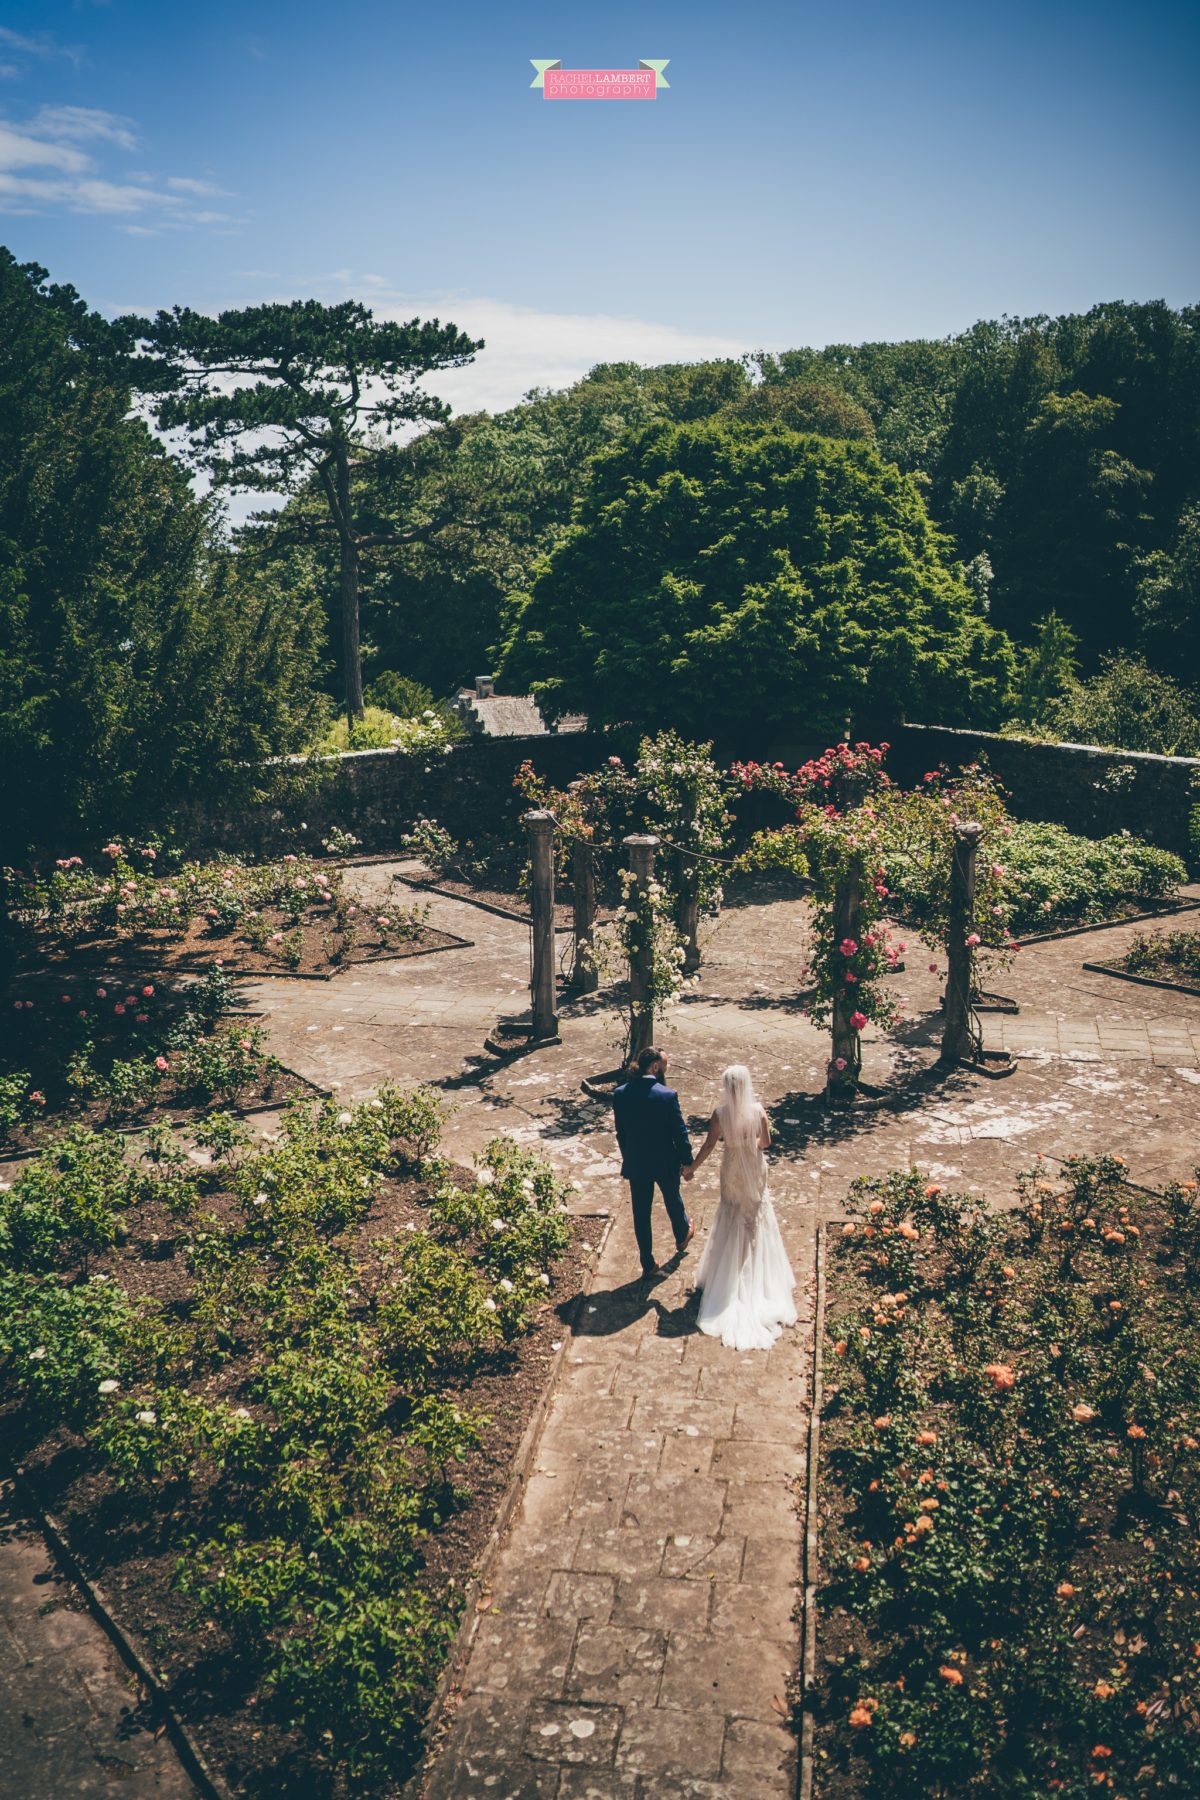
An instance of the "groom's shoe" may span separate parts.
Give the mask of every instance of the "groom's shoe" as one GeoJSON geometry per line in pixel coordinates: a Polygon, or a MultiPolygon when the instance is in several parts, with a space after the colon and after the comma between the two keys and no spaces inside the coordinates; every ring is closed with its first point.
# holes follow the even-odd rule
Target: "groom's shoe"
{"type": "Polygon", "coordinates": [[[676,1254],[681,1255],[685,1253],[693,1238],[695,1233],[695,1227],[694,1223],[689,1223],[688,1229],[686,1235],[676,1243],[676,1254]]]}
{"type": "Polygon", "coordinates": [[[662,1277],[663,1271],[660,1265],[653,1263],[642,1267],[640,1278],[641,1282],[649,1282],[662,1277]]]}

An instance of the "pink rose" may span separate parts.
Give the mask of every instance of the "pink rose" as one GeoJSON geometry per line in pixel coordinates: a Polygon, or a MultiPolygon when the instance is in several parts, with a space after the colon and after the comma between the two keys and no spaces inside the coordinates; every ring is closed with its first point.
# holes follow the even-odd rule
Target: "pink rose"
{"type": "Polygon", "coordinates": [[[161,1072],[166,1071],[169,1065],[166,1056],[160,1055],[155,1060],[155,1067],[161,1072]]]}
{"type": "Polygon", "coordinates": [[[839,1057],[835,1059],[834,1066],[839,1072],[844,1071],[847,1065],[845,1058],[839,1057]]]}
{"type": "Polygon", "coordinates": [[[980,935],[973,932],[967,936],[966,941],[967,947],[973,948],[979,945],[981,941],[980,935]]]}
{"type": "Polygon", "coordinates": [[[142,987],[141,992],[143,996],[148,998],[153,996],[155,990],[153,984],[147,984],[142,987]]]}
{"type": "Polygon", "coordinates": [[[148,1014],[142,1013],[136,1014],[136,1023],[144,1023],[148,1022],[148,1014]]]}
{"type": "Polygon", "coordinates": [[[865,1015],[859,1011],[855,1011],[851,1016],[849,1022],[851,1027],[854,1031],[859,1032],[865,1027],[868,1021],[865,1015]]]}
{"type": "Polygon", "coordinates": [[[842,942],[839,947],[841,954],[848,958],[854,956],[857,952],[859,947],[857,942],[852,937],[847,937],[842,942]]]}
{"type": "Polygon", "coordinates": [[[125,1014],[126,1008],[124,1004],[120,1003],[116,1003],[114,1007],[114,1013],[119,1016],[123,1016],[125,1014]]]}

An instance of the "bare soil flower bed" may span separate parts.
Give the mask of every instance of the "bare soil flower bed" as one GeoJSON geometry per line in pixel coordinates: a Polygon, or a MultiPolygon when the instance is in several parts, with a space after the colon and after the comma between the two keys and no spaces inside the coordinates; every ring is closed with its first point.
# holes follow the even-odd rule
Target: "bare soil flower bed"
{"type": "Polygon", "coordinates": [[[80,857],[61,858],[52,871],[10,871],[15,915],[24,926],[23,966],[69,973],[138,968],[150,963],[166,973],[194,972],[217,963],[228,972],[325,975],[355,963],[412,955],[455,945],[462,941],[428,927],[427,908],[401,905],[391,898],[371,904],[346,883],[346,865],[290,854],[266,864],[246,864],[237,859],[181,863],[152,846],[111,842],[93,868],[80,857]]]}
{"type": "Polygon", "coordinates": [[[1057,1175],[1040,1163],[1020,1178],[1016,1210],[999,1216],[911,1171],[854,1184],[848,1222],[830,1257],[819,1497],[820,1573],[816,1690],[801,1699],[815,1714],[815,1792],[825,1800],[982,1797],[1183,1795],[1200,1791],[1200,1372],[1195,1326],[1200,1289],[1200,1212],[1195,1179],[1176,1184],[1160,1197],[1129,1188],[1119,1158],[1070,1159],[1057,1175]]]}
{"type": "Polygon", "coordinates": [[[382,1090],[378,1101],[300,1110],[277,1142],[257,1151],[235,1127],[209,1139],[214,1161],[206,1172],[161,1154],[121,1175],[101,1139],[74,1161],[93,1195],[108,1184],[110,1217],[64,1218],[53,1170],[35,1169],[0,1197],[0,1239],[13,1248],[0,1279],[0,1397],[6,1434],[40,1502],[65,1525],[71,1548],[164,1677],[173,1703],[210,1763],[237,1793],[264,1797],[394,1794],[421,1757],[423,1720],[453,1635],[467,1579],[488,1539],[516,1449],[537,1404],[602,1222],[567,1219],[563,1185],[536,1156],[498,1139],[470,1171],[437,1157],[438,1107],[433,1095],[382,1090]]]}
{"type": "Polygon", "coordinates": [[[245,1112],[319,1092],[312,1084],[285,1068],[266,1050],[263,1031],[249,1017],[237,1015],[233,983],[217,969],[197,983],[169,979],[156,969],[133,976],[46,976],[18,981],[10,996],[0,1063],[0,1156],[27,1154],[66,1128],[118,1126],[129,1129],[194,1121],[216,1107],[245,1112]]]}
{"type": "Polygon", "coordinates": [[[263,909],[256,920],[254,942],[242,927],[225,928],[201,918],[191,919],[182,933],[151,929],[125,934],[103,933],[64,943],[48,929],[34,934],[29,954],[32,965],[74,973],[153,967],[165,973],[199,972],[217,963],[229,974],[329,975],[341,968],[374,961],[403,958],[461,944],[463,940],[433,928],[406,908],[356,909],[357,924],[352,931],[340,924],[332,906],[312,905],[297,916],[276,908],[263,909]]]}
{"type": "Polygon", "coordinates": [[[1200,994],[1200,931],[1187,930],[1157,934],[1144,934],[1135,939],[1122,956],[1097,965],[1105,970],[1176,988],[1183,992],[1200,994]]]}

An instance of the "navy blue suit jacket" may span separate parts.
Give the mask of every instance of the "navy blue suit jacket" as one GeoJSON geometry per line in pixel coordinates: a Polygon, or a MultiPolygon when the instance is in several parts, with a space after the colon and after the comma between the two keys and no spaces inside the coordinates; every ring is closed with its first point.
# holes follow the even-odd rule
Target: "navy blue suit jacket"
{"type": "Polygon", "coordinates": [[[651,1076],[633,1076],[614,1091],[614,1107],[616,1132],[622,1156],[621,1176],[628,1180],[676,1179],[681,1167],[693,1162],[692,1148],[676,1092],[651,1076]]]}

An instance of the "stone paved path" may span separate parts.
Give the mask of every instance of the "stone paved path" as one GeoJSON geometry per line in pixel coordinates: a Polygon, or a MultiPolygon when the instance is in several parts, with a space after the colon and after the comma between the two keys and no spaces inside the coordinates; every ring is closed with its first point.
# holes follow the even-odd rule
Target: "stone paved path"
{"type": "MultiPolygon", "coordinates": [[[[576,1183],[580,1211],[613,1210],[614,1227],[547,1421],[527,1493],[496,1564],[447,1739],[426,1780],[429,1800],[475,1795],[763,1800],[791,1791],[791,1745],[775,1706],[796,1656],[794,1603],[799,1533],[791,1486],[801,1473],[809,1377],[808,1319],[768,1355],[738,1357],[696,1335],[685,1302],[691,1257],[646,1299],[629,1286],[637,1258],[606,1107],[583,1096],[580,1079],[615,1062],[611,1016],[598,998],[563,1006],[563,1044],[497,1069],[480,1054],[499,1011],[521,1012],[527,998],[528,938],[525,927],[445,898],[432,901],[432,922],[474,940],[472,949],[351,969],[331,982],[248,981],[246,1002],[264,1011],[275,1051],[289,1067],[352,1096],[384,1080],[440,1082],[455,1109],[445,1134],[452,1154],[467,1159],[500,1131],[543,1149],[576,1183]]],[[[775,1122],[772,1189],[807,1311],[815,1221],[839,1214],[851,1179],[911,1164],[1004,1204],[1014,1172],[1034,1157],[1113,1149],[1128,1159],[1133,1180],[1155,1186],[1196,1162],[1200,1075],[1200,999],[1113,981],[1080,965],[1117,954],[1137,928],[1126,926],[1032,947],[989,983],[1021,1001],[1020,1015],[987,1017],[987,1042],[1015,1050],[1018,1074],[995,1084],[964,1073],[928,1083],[937,1045],[939,983],[915,943],[898,984],[908,1019],[885,1040],[867,1036],[867,1075],[900,1083],[900,1098],[883,1110],[830,1119],[812,1099],[822,1086],[826,1041],[800,1014],[806,909],[800,902],[728,910],[708,946],[702,984],[678,1009],[665,1035],[672,1075],[698,1134],[715,1099],[720,1069],[734,1059],[750,1064],[775,1122]]],[[[707,1170],[688,1192],[700,1246],[716,1203],[715,1173],[707,1170]]],[[[377,865],[357,873],[364,889],[382,900],[394,871],[377,865]]],[[[30,1800],[64,1789],[49,1767],[30,1800]]]]}
{"type": "MultiPolygon", "coordinates": [[[[430,1800],[485,1793],[506,1796],[700,1796],[721,1792],[752,1800],[780,1800],[794,1789],[793,1745],[781,1725],[789,1674],[796,1667],[799,1534],[793,1483],[803,1471],[809,1388],[811,1310],[769,1353],[739,1356],[695,1332],[684,1289],[687,1263],[648,1295],[627,1277],[635,1258],[631,1227],[622,1215],[584,1309],[514,1530],[501,1559],[469,1658],[450,1741],[427,1787],[430,1800]]],[[[814,1249],[811,1212],[792,1209],[782,1188],[778,1195],[786,1238],[805,1291],[814,1249]]]]}
{"type": "Polygon", "coordinates": [[[109,1800],[118,1795],[133,1800],[195,1800],[194,1790],[165,1736],[156,1740],[130,1674],[90,1614],[73,1608],[74,1592],[55,1572],[41,1536],[13,1513],[10,1486],[0,1482],[0,1794],[7,1800],[38,1800],[70,1796],[88,1800],[109,1800]]]}

